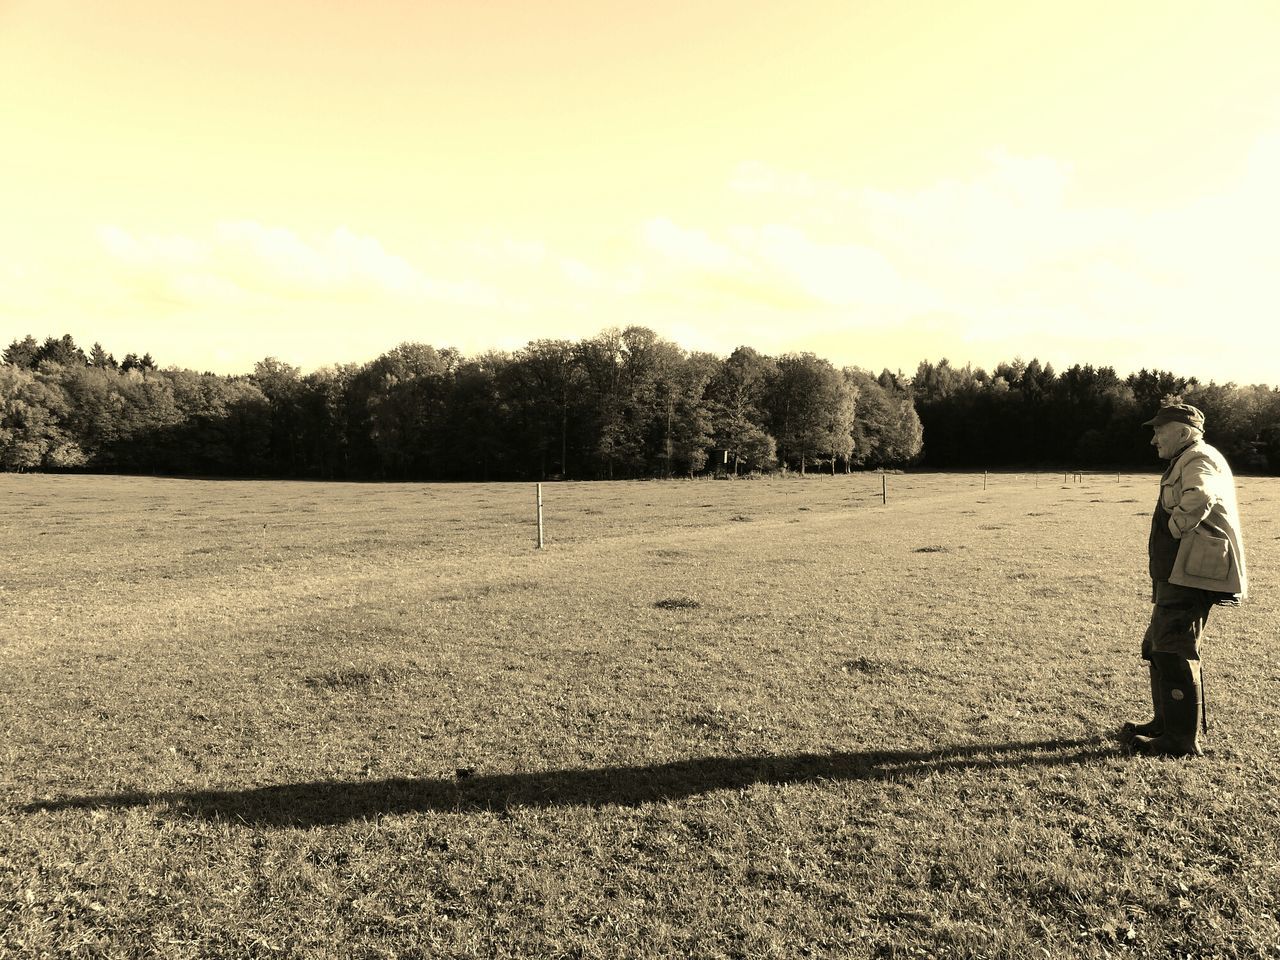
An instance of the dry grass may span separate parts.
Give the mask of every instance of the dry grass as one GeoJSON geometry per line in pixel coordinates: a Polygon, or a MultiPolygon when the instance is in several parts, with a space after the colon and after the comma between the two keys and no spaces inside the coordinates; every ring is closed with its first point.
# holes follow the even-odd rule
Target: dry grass
{"type": "Polygon", "coordinates": [[[1129,758],[1112,737],[1121,719],[1143,718],[1146,680],[1136,649],[1148,613],[1144,539],[1156,477],[989,476],[894,475],[882,506],[879,476],[544,486],[548,549],[535,551],[532,486],[335,485],[0,475],[0,723],[0,956],[907,957],[1280,956],[1278,602],[1274,577],[1280,480],[1240,481],[1256,598],[1240,610],[1214,613],[1206,662],[1212,731],[1205,760],[1185,763],[1129,758]]]}

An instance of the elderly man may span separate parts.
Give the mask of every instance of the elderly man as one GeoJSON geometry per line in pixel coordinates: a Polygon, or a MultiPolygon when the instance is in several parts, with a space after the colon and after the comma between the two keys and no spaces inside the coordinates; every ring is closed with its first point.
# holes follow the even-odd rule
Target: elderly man
{"type": "Polygon", "coordinates": [[[1203,441],[1204,415],[1198,408],[1178,402],[1161,408],[1154,418],[1143,425],[1154,427],[1152,444],[1170,464],[1162,476],[1149,539],[1149,565],[1153,588],[1153,614],[1142,643],[1142,657],[1148,661],[1154,717],[1145,724],[1125,724],[1123,730],[1136,752],[1152,755],[1184,756],[1201,754],[1197,727],[1204,711],[1200,667],[1200,640],[1212,606],[1223,604],[1236,605],[1247,593],[1246,567],[1233,475],[1221,453],[1203,441]]]}

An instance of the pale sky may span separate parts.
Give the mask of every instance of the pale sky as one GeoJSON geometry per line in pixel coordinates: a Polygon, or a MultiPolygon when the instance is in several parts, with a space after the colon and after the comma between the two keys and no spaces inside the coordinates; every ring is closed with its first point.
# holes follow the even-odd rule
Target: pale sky
{"type": "Polygon", "coordinates": [[[611,0],[217,0],[0,0],[0,339],[69,334],[117,354],[151,352],[160,364],[241,374],[268,354],[304,368],[367,360],[406,340],[475,353],[543,338],[581,339],[609,326],[643,324],[686,347],[726,354],[742,343],[769,353],[810,350],[837,363],[912,371],[922,358],[986,366],[1013,359],[1168,369],[1207,380],[1280,383],[1280,2],[936,2],[611,0]]]}

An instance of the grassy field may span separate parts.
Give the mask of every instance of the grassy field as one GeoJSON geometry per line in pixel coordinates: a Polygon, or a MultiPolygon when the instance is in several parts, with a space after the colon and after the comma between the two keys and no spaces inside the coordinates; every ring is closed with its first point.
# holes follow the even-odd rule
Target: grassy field
{"type": "Polygon", "coordinates": [[[533,485],[368,485],[0,475],[0,957],[1280,957],[1280,590],[1280,479],[1239,481],[1255,599],[1212,616],[1207,647],[1208,756],[1191,762],[1128,757],[1114,737],[1121,720],[1148,718],[1147,678],[1136,650],[1149,612],[1144,549],[1156,476],[991,475],[890,475],[887,506],[877,476],[545,485],[547,549],[535,551],[533,485]]]}

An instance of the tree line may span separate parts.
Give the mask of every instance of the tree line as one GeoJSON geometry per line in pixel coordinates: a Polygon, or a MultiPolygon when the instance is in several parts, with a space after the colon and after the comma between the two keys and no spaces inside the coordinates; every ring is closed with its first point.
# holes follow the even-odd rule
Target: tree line
{"type": "Polygon", "coordinates": [[[851,368],[840,369],[808,352],[771,357],[742,346],[725,358],[686,350],[643,327],[633,326],[575,342],[540,339],[515,352],[488,352],[473,357],[419,343],[404,343],[365,364],[331,366],[307,374],[274,358],[263,359],[249,375],[225,376],[157,366],[149,354],[130,354],[119,363],[96,342],[87,354],[71,337],[14,340],[4,352],[0,375],[0,468],[11,470],[72,469],[179,474],[398,480],[587,479],[688,476],[712,470],[735,473],[781,469],[838,471],[909,464],[919,458],[923,433],[908,389],[900,379],[851,368]]]}
{"type": "Polygon", "coordinates": [[[1150,431],[1141,427],[1163,400],[1178,396],[1206,411],[1209,437],[1239,468],[1280,472],[1280,391],[1264,386],[1207,385],[1164,371],[1144,371],[1121,378],[1111,367],[1074,366],[1060,374],[1038,361],[1001,363],[992,371],[923,361],[913,375],[838,367],[808,352],[769,357],[743,345],[726,357],[687,351],[644,327],[633,326],[578,341],[536,340],[517,351],[472,355],[418,343],[404,343],[367,363],[326,367],[309,374],[271,357],[256,364],[252,373],[230,376],[158,367],[148,352],[117,361],[96,342],[86,354],[71,337],[13,340],[0,364],[0,470],[72,469],[170,474],[392,480],[604,479],[786,470],[832,472],[918,464],[932,468],[1151,467],[1150,431]]]}
{"type": "Polygon", "coordinates": [[[1152,466],[1151,430],[1142,426],[1164,402],[1183,401],[1199,407],[1206,416],[1206,440],[1219,448],[1236,469],[1280,474],[1280,390],[1264,385],[1207,384],[1166,371],[1145,369],[1121,378],[1111,366],[1074,365],[1060,374],[1036,360],[998,364],[993,371],[953,366],[945,359],[936,364],[921,362],[909,386],[925,432],[924,460],[932,467],[978,468],[1047,465],[1087,468],[1152,466]]]}

